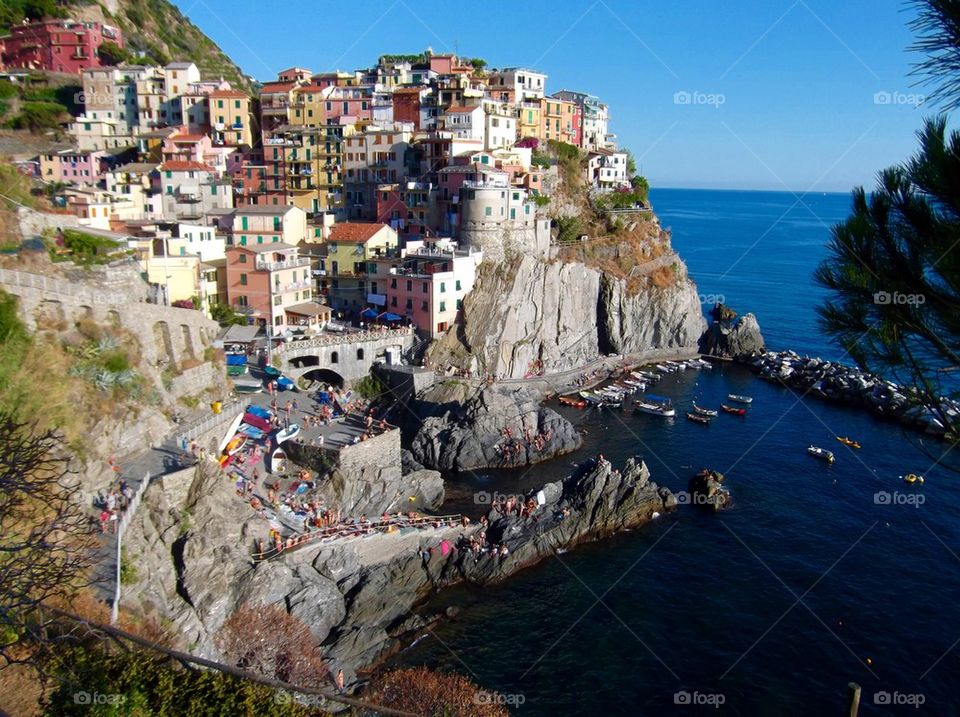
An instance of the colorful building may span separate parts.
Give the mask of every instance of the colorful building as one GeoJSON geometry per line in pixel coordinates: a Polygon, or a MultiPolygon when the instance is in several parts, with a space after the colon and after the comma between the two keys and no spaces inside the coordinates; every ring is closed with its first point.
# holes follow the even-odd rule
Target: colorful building
{"type": "Polygon", "coordinates": [[[46,19],[15,25],[10,28],[10,34],[2,38],[2,65],[9,68],[31,69],[65,73],[79,73],[85,69],[104,66],[98,51],[103,42],[111,42],[123,48],[123,36],[118,28],[98,22],[63,19],[46,19]]]}
{"type": "Polygon", "coordinates": [[[226,249],[226,290],[229,303],[234,309],[251,317],[272,335],[281,334],[289,328],[303,328],[301,321],[309,318],[314,309],[310,259],[299,255],[298,247],[279,242],[245,245],[234,244],[226,249]]]}
{"type": "Polygon", "coordinates": [[[357,313],[371,303],[383,302],[380,285],[375,287],[368,284],[368,265],[374,260],[397,255],[398,233],[387,224],[368,222],[345,222],[334,225],[327,242],[328,251],[325,263],[326,280],[324,285],[329,297],[328,303],[335,309],[357,313]],[[372,300],[369,295],[376,295],[372,300]]]}
{"type": "Polygon", "coordinates": [[[249,97],[245,93],[234,90],[217,90],[207,95],[207,103],[209,118],[209,122],[213,132],[213,140],[215,144],[252,147],[253,143],[253,131],[249,97]]]}
{"type": "Polygon", "coordinates": [[[308,227],[306,213],[298,207],[283,205],[239,206],[232,214],[229,239],[230,245],[249,246],[280,242],[296,246],[307,238],[308,227]]]}

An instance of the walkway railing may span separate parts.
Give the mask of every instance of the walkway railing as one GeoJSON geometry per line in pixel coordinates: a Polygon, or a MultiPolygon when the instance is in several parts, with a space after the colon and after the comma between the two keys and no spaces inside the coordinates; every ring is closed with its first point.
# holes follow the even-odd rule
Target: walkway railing
{"type": "Polygon", "coordinates": [[[275,545],[268,550],[260,552],[255,551],[250,554],[255,562],[272,559],[295,551],[301,548],[341,537],[345,538],[360,537],[374,533],[387,534],[392,526],[399,529],[411,527],[415,528],[430,527],[453,527],[463,519],[461,514],[438,516],[423,516],[416,518],[410,518],[370,521],[363,523],[342,524],[319,529],[289,538],[281,543],[279,548],[275,545]]]}
{"type": "Polygon", "coordinates": [[[175,436],[178,447],[183,450],[190,441],[218,426],[223,425],[236,418],[237,413],[243,410],[250,401],[245,399],[235,399],[223,405],[219,414],[209,414],[177,432],[175,436]]]}
{"type": "Polygon", "coordinates": [[[410,335],[414,333],[414,327],[404,327],[395,329],[385,329],[377,331],[371,330],[366,330],[350,333],[320,336],[307,340],[295,341],[278,350],[284,355],[294,354],[299,350],[335,345],[381,340],[410,335]]]}
{"type": "Polygon", "coordinates": [[[122,567],[122,543],[124,535],[132,520],[138,508],[144,494],[151,481],[151,475],[147,472],[130,501],[119,521],[116,537],[116,560],[115,589],[111,612],[111,624],[116,624],[119,614],[119,606],[121,595],[122,581],[121,577],[122,567]]]}

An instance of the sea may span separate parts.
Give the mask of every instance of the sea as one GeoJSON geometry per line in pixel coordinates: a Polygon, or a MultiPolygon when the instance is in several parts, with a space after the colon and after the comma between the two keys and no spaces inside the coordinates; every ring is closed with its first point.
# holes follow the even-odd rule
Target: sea
{"type": "MultiPolygon", "coordinates": [[[[935,464],[944,446],[934,440],[851,408],[833,405],[760,380],[740,366],[667,375],[655,388],[682,409],[693,402],[717,409],[730,392],[754,397],[745,418],[722,414],[708,427],[678,418],[555,407],[577,425],[585,437],[582,450],[526,470],[480,472],[448,477],[448,508],[479,514],[478,496],[531,490],[568,474],[571,465],[600,453],[617,464],[642,456],[655,482],[681,492],[694,472],[706,466],[724,473],[735,502],[730,510],[712,515],[686,505],[637,530],[561,553],[493,587],[458,586],[435,596],[425,610],[459,609],[398,655],[391,665],[426,665],[467,675],[514,714],[535,716],[709,714],[758,715],[846,714],[849,683],[861,685],[861,714],[960,714],[957,676],[960,668],[960,477],[935,464]],[[812,443],[837,454],[832,466],[807,454],[812,443]],[[924,485],[907,486],[899,477],[912,471],[926,476],[924,485]],[[835,437],[848,436],[860,442],[860,450],[844,447],[835,437]]],[[[769,347],[843,361],[845,355],[819,328],[814,308],[828,297],[812,280],[813,269],[826,258],[830,229],[849,213],[849,195],[654,189],[651,201],[704,298],[720,297],[737,312],[754,312],[769,347]]]]}

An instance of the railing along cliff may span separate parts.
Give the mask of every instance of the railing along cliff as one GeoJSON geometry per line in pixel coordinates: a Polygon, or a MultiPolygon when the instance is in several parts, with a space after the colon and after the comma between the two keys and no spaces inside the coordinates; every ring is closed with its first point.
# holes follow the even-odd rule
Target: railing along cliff
{"type": "Polygon", "coordinates": [[[119,614],[119,605],[121,596],[122,582],[121,576],[122,568],[122,545],[123,537],[138,508],[144,494],[151,481],[151,476],[148,472],[142,480],[119,521],[116,536],[116,563],[114,596],[111,611],[111,624],[116,624],[119,614]]]}

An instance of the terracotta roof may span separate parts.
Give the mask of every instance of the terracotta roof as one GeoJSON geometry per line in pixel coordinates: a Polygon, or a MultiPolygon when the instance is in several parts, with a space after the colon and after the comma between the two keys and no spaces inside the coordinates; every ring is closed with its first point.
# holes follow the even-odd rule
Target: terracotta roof
{"type": "Polygon", "coordinates": [[[471,113],[475,111],[481,107],[479,106],[470,107],[462,106],[451,106],[445,110],[445,113],[451,114],[454,113],[471,113]]]}
{"type": "Polygon", "coordinates": [[[409,94],[415,93],[419,94],[425,90],[430,89],[426,86],[421,86],[405,87],[401,86],[403,87],[398,87],[393,90],[393,94],[409,94]]]}
{"type": "Polygon", "coordinates": [[[160,165],[160,170],[165,171],[185,171],[194,170],[201,171],[216,172],[216,169],[208,165],[194,161],[179,161],[171,160],[160,165]]]}
{"type": "Polygon", "coordinates": [[[296,86],[296,83],[292,82],[272,82],[263,84],[261,88],[261,93],[286,92],[296,86]]]}
{"type": "Polygon", "coordinates": [[[217,90],[209,93],[209,97],[218,98],[222,97],[225,98],[241,98],[245,99],[248,97],[245,93],[235,90],[217,90]]]}
{"type": "Polygon", "coordinates": [[[365,222],[347,222],[335,224],[329,238],[329,242],[359,243],[365,243],[381,230],[389,226],[383,223],[365,222]]]}
{"type": "Polygon", "coordinates": [[[183,134],[170,137],[170,138],[174,143],[193,143],[201,141],[204,139],[205,135],[197,134],[183,134]]]}

